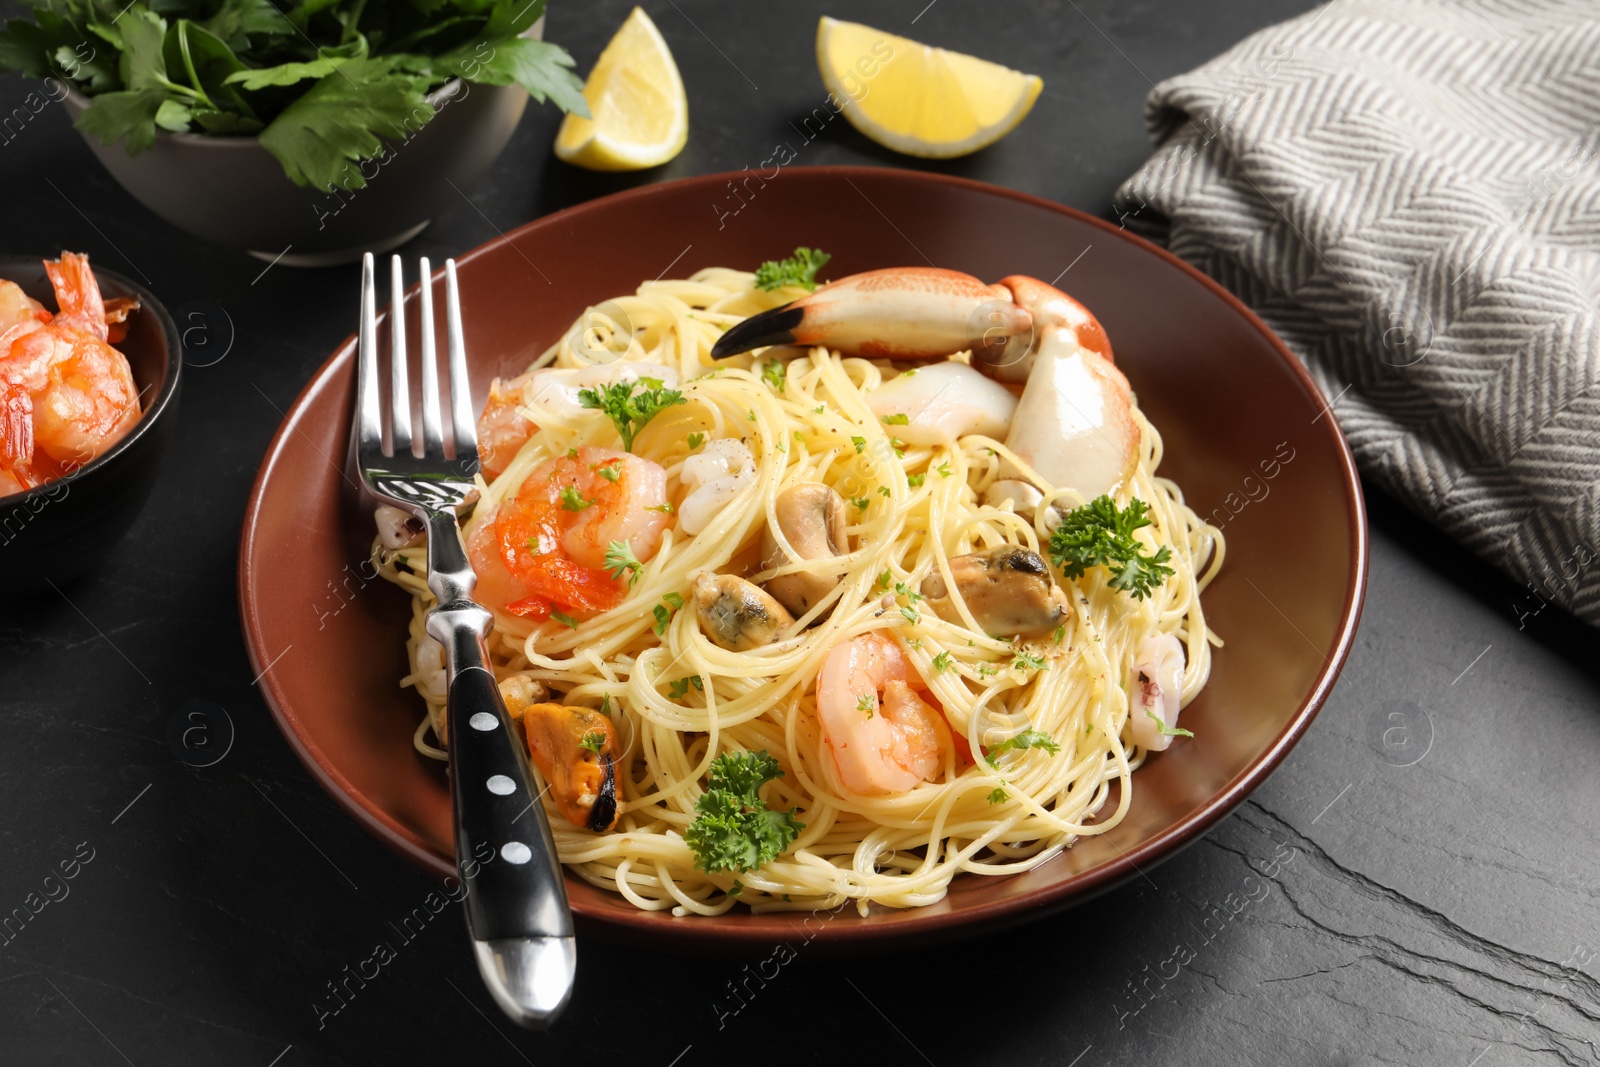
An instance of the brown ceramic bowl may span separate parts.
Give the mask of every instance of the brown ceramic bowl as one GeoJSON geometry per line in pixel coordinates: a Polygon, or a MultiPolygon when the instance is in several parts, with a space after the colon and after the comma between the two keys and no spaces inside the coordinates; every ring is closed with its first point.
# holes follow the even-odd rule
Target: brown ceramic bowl
{"type": "MultiPolygon", "coordinates": [[[[839,948],[975,931],[1043,915],[1134,877],[1203,834],[1258,786],[1304,733],[1333,684],[1357,628],[1367,563],[1365,515],[1351,456],[1315,385],[1274,335],[1225,290],[1175,258],[1105,223],[1046,201],[971,181],[881,168],[792,168],[731,200],[728,174],[655,185],[588,203],[540,220],[467,254],[460,262],[466,334],[480,404],[492,376],[516,374],[589,306],[666,273],[681,277],[710,264],[752,267],[804,243],[833,252],[828,275],[927,262],[993,280],[1013,272],[1058,279],[1100,318],[1145,411],[1165,437],[1163,473],[1177,480],[1196,509],[1226,526],[1227,566],[1205,595],[1208,619],[1227,644],[1215,656],[1211,683],[1183,715],[1194,734],[1138,772],[1130,812],[1117,829],[1079,843],[1027,874],[1008,878],[960,877],[937,906],[857,917],[851,910],[820,926],[816,941],[839,948]]],[[[345,455],[354,383],[354,339],[342,344],[301,394],[267,452],[249,504],[241,545],[240,592],[249,652],[279,725],[313,773],[353,815],[403,854],[441,877],[453,870],[449,797],[441,769],[411,749],[421,704],[396,685],[404,671],[408,598],[384,583],[365,581],[359,566],[372,536],[371,516],[341,505],[344,477],[331,458],[345,455]]],[[[623,900],[569,876],[568,890],[581,927],[694,951],[754,949],[793,936],[799,916],[734,913],[711,920],[637,911],[623,900]]]]}

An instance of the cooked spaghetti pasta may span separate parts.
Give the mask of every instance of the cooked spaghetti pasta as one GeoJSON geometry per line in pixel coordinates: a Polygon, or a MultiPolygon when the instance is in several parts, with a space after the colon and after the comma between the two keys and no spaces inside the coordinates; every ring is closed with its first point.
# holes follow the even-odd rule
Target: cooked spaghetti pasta
{"type": "MultiPolygon", "coordinates": [[[[915,591],[932,574],[953,585],[950,558],[1009,542],[1046,554],[1053,503],[1063,512],[1085,502],[1070,490],[1050,490],[1000,441],[972,434],[948,446],[907,446],[869,409],[865,395],[903,368],[814,348],[777,350],[713,361],[709,350],[729,325],[784,302],[744,272],[707,268],[687,280],[651,282],[590,312],[534,365],[577,368],[614,359],[673,367],[686,403],[661,410],[638,434],[631,451],[665,468],[669,500],[681,500],[683,463],[703,442],[740,438],[753,456],[754,476],[692,536],[676,514],[619,604],[579,622],[498,614],[489,647],[498,677],[526,676],[542,683],[564,703],[606,710],[627,752],[617,771],[621,814],[613,830],[595,834],[549,812],[560,857],[578,876],[645,909],[714,915],[742,902],[758,911],[876,904],[900,909],[937,903],[957,874],[1007,875],[1031,868],[1085,836],[1105,833],[1123,818],[1133,795],[1131,775],[1148,755],[1131,741],[1129,692],[1142,641],[1169,633],[1183,644],[1182,702],[1206,684],[1215,637],[1205,624],[1199,595],[1223,563],[1223,537],[1186,506],[1178,486],[1159,475],[1162,438],[1136,408],[1137,468],[1115,497],[1146,501],[1151,523],[1138,534],[1151,548],[1170,547],[1173,575],[1140,600],[1112,587],[1101,567],[1070,581],[1054,574],[1066,594],[1066,614],[1052,634],[1014,640],[986,635],[964,607],[955,622],[935,614],[915,591]],[[830,650],[867,632],[888,636],[900,647],[957,740],[942,752],[942,772],[904,792],[871,796],[849,790],[823,740],[817,709],[819,671],[830,650]],[[809,564],[763,570],[759,546],[781,489],[800,482],[824,482],[848,501],[849,553],[832,561],[844,579],[775,643],[735,653],[706,638],[691,604],[693,580],[703,572],[736,573],[758,583],[809,564]],[[764,792],[771,809],[792,809],[804,828],[782,855],[751,871],[707,873],[684,838],[715,755],[740,750],[767,750],[785,771],[764,792]],[[1031,521],[980,500],[1001,471],[1020,472],[1045,491],[1031,521]],[[1015,749],[991,763],[969,757],[1027,729],[1049,737],[1054,745],[1015,749]]],[[[423,629],[431,601],[422,546],[393,551],[374,546],[381,572],[413,593],[409,677],[430,713],[415,734],[419,752],[443,759],[444,677],[441,651],[423,629]]],[[[618,448],[618,432],[602,414],[537,409],[535,430],[499,475],[486,483],[467,532],[489,519],[539,465],[584,446],[618,448]]]]}

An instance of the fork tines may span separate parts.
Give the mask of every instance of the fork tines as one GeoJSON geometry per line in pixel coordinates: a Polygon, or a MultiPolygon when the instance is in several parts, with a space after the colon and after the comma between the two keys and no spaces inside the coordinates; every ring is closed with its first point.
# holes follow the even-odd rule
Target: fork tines
{"type": "MultiPolygon", "coordinates": [[[[403,263],[398,255],[391,258],[391,304],[388,316],[390,339],[390,398],[386,406],[379,380],[374,256],[368,252],[363,259],[360,324],[358,339],[359,383],[358,441],[362,455],[416,456],[407,357],[403,263]],[[389,429],[386,442],[384,422],[387,405],[389,429]]],[[[466,359],[455,260],[445,261],[447,351],[454,459],[476,470],[478,447],[466,359]]],[[[433,307],[433,277],[428,257],[419,258],[421,284],[418,289],[421,398],[421,459],[446,460],[433,307]]]]}

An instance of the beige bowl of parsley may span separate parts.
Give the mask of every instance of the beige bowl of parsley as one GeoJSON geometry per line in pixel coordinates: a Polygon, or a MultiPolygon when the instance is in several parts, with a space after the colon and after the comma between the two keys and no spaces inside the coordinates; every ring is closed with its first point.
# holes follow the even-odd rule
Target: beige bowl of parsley
{"type": "Polygon", "coordinates": [[[45,79],[45,92],[62,100],[99,160],[136,199],[172,224],[209,241],[292,265],[324,265],[395,246],[414,236],[494,162],[511,137],[530,97],[587,113],[568,53],[540,38],[546,0],[52,0],[33,0],[32,18],[12,20],[0,32],[0,68],[45,79]]]}

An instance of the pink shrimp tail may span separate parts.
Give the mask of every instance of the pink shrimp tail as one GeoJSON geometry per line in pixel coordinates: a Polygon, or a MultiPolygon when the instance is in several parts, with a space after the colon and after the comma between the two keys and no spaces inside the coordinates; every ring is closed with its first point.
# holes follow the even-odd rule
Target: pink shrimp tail
{"type": "Polygon", "coordinates": [[[56,323],[73,327],[103,340],[107,340],[106,310],[97,282],[90,268],[88,255],[64,251],[58,261],[45,261],[44,266],[53,286],[60,310],[55,319],[56,323]]]}

